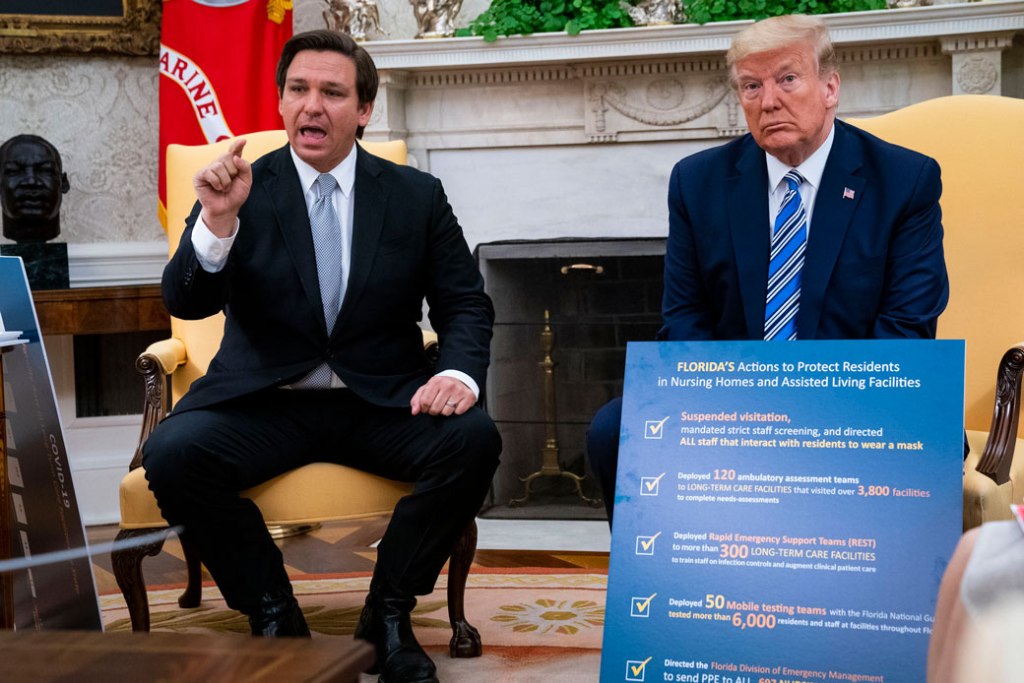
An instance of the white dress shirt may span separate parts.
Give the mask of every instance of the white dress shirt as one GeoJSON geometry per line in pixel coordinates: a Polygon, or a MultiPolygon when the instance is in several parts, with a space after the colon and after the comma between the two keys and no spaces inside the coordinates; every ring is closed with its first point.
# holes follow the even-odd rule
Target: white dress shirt
{"type": "MultiPolygon", "coordinates": [[[[798,188],[807,217],[807,231],[808,237],[812,225],[813,210],[817,191],[820,186],[826,163],[834,140],[835,126],[833,125],[825,141],[816,151],[795,169],[800,173],[804,180],[798,188]]],[[[773,230],[776,217],[781,208],[788,186],[784,181],[785,175],[794,168],[765,152],[769,183],[769,231],[773,230]]]]}

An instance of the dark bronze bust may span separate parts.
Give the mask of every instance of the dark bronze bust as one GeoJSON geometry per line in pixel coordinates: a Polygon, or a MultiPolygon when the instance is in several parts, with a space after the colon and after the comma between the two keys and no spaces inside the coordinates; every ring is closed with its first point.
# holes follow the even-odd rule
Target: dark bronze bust
{"type": "Polygon", "coordinates": [[[63,172],[61,158],[56,148],[41,136],[23,134],[15,136],[0,145],[0,201],[3,213],[3,236],[20,243],[39,243],[54,239],[60,232],[60,210],[63,194],[70,190],[67,175],[63,172]]]}

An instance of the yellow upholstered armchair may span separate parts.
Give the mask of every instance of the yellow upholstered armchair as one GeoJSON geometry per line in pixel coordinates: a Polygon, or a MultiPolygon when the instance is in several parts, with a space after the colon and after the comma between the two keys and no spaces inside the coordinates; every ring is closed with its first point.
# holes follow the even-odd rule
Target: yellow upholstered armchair
{"type": "MultiPolygon", "coordinates": [[[[146,402],[139,444],[128,472],[120,484],[120,540],[148,534],[167,526],[147,485],[141,463],[142,446],[154,428],[195,379],[203,375],[218,348],[223,332],[223,313],[198,321],[171,319],[172,338],[152,344],[136,361],[136,367],[145,379],[146,402]],[[170,396],[165,395],[169,375],[170,396]]],[[[241,494],[255,501],[269,526],[292,526],[335,520],[350,520],[392,513],[396,502],[413,488],[410,484],[393,481],[336,464],[315,463],[290,471],[241,494]]],[[[231,140],[214,144],[191,147],[171,144],[167,152],[167,213],[169,252],[176,249],[195,198],[191,180],[196,172],[228,149],[231,140]]],[[[449,615],[453,631],[450,652],[453,657],[480,656],[481,650],[480,634],[464,619],[464,589],[476,546],[476,523],[471,522],[454,549],[449,566],[448,587],[449,615]]],[[[144,557],[159,554],[164,541],[113,552],[112,559],[114,575],[128,605],[133,631],[149,630],[149,610],[141,564],[144,557]]],[[[178,602],[181,607],[199,606],[201,593],[201,566],[185,537],[181,541],[188,569],[188,583],[178,602]]],[[[287,143],[285,130],[248,134],[243,156],[251,161],[287,143]]],[[[406,163],[405,141],[379,143],[361,143],[369,152],[398,163],[406,163]]],[[[424,345],[436,347],[436,336],[426,331],[424,345]]]]}
{"type": "Polygon", "coordinates": [[[876,118],[849,122],[889,141],[934,157],[941,165],[943,188],[941,203],[945,231],[944,246],[950,281],[950,304],[937,325],[939,338],[966,339],[965,425],[972,452],[965,463],[963,526],[965,530],[989,521],[1010,518],[1009,504],[1024,502],[1024,445],[1019,428],[1021,379],[1024,364],[1024,220],[1020,197],[1024,189],[1024,100],[993,96],[961,95],[929,100],[876,118]]]}

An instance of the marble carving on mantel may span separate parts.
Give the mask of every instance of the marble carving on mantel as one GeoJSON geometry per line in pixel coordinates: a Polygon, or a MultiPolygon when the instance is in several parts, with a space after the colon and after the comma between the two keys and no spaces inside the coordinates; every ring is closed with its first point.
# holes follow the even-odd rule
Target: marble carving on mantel
{"type": "MultiPolygon", "coordinates": [[[[643,69],[637,68],[641,73],[622,75],[620,69],[615,77],[597,75],[584,78],[587,101],[585,132],[590,142],[614,142],[620,133],[659,130],[679,130],[700,125],[701,121],[732,93],[722,72],[698,73],[659,73],[655,75],[642,74],[643,69]]],[[[740,122],[727,114],[727,122],[719,134],[729,134],[740,122]]],[[[710,126],[704,121],[704,129],[710,126]]]]}
{"type": "Polygon", "coordinates": [[[986,94],[990,92],[998,81],[999,72],[992,59],[980,56],[968,56],[961,63],[955,74],[957,86],[963,93],[972,94],[986,94]]]}
{"type": "Polygon", "coordinates": [[[1001,32],[982,36],[959,36],[942,39],[942,51],[952,56],[953,94],[1001,94],[1002,55],[1004,50],[1012,46],[1015,32],[1001,32]]]}

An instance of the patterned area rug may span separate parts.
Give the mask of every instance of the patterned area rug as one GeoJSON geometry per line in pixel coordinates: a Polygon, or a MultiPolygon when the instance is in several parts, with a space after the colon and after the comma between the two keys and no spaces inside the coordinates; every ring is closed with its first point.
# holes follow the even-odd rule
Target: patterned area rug
{"type": "MultiPolygon", "coordinates": [[[[586,570],[542,569],[490,570],[475,567],[470,575],[465,600],[468,620],[481,632],[485,650],[481,658],[450,660],[446,647],[451,634],[447,618],[446,575],[442,575],[434,593],[421,599],[412,617],[417,637],[435,660],[441,681],[474,683],[479,681],[520,683],[597,682],[605,605],[606,574],[586,570]]],[[[368,573],[292,578],[296,594],[314,638],[344,638],[352,635],[369,583],[368,573]]],[[[204,588],[202,606],[185,611],[176,605],[181,586],[150,588],[152,630],[200,633],[212,631],[248,634],[246,618],[227,608],[215,586],[207,584],[204,588]]],[[[101,596],[104,627],[109,631],[130,630],[124,599],[119,594],[101,596]]],[[[364,681],[374,681],[377,677],[363,676],[364,681]]]]}

